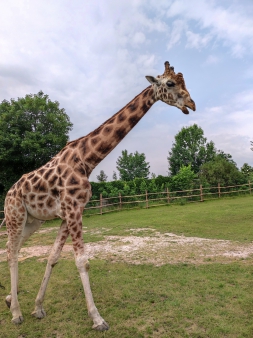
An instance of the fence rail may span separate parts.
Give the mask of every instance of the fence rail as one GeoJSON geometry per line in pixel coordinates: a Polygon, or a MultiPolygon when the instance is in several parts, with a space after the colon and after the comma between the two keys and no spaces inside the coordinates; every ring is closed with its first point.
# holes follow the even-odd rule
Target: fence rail
{"type": "MultiPolygon", "coordinates": [[[[91,215],[100,214],[100,215],[114,211],[129,210],[139,208],[147,208],[170,204],[171,203],[179,203],[183,204],[191,202],[201,202],[222,197],[222,195],[228,196],[229,195],[235,196],[239,194],[252,194],[253,184],[249,181],[247,184],[222,187],[221,185],[210,187],[204,187],[201,185],[197,188],[189,190],[179,191],[171,191],[167,188],[165,191],[157,192],[150,192],[146,191],[142,194],[124,196],[120,194],[118,196],[108,197],[104,197],[100,193],[100,198],[96,200],[92,200],[88,202],[84,210],[84,214],[91,215]]],[[[4,217],[4,212],[0,210],[0,223],[4,217]]]]}
{"type": "Polygon", "coordinates": [[[179,191],[169,191],[167,188],[165,191],[157,192],[151,192],[145,191],[145,193],[136,195],[129,195],[125,196],[120,194],[117,196],[103,197],[101,193],[99,199],[89,201],[84,210],[84,214],[88,215],[95,214],[102,214],[114,211],[127,210],[125,209],[147,208],[175,203],[184,204],[188,202],[201,202],[230,195],[233,196],[244,194],[252,194],[252,182],[245,184],[222,187],[219,183],[217,186],[208,187],[204,187],[201,185],[197,188],[189,190],[179,191]]]}

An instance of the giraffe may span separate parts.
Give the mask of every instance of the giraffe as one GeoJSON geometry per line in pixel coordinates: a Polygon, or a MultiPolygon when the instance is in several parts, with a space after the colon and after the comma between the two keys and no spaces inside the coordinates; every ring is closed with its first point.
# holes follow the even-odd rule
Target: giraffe
{"type": "Polygon", "coordinates": [[[85,136],[70,142],[54,157],[50,161],[40,168],[22,176],[11,188],[6,195],[4,212],[8,235],[7,250],[7,259],[10,271],[11,281],[11,293],[6,298],[6,304],[11,310],[13,324],[20,324],[24,321],[18,300],[18,254],[22,245],[41,225],[43,221],[61,217],[62,222],[48,259],[45,272],[35,303],[35,308],[32,315],[40,319],[46,315],[43,305],[46,290],[52,270],[59,258],[62,249],[69,234],[72,240],[74,253],[75,263],[79,272],[84,291],[89,316],[93,322],[92,328],[101,331],[108,330],[109,326],[99,313],[94,302],[90,286],[88,273],[89,263],[83,240],[82,223],[82,215],[84,207],[92,195],[91,186],[88,179],[92,171],[116,146],[140,120],[144,116],[154,103],[160,100],[170,105],[178,108],[185,114],[189,113],[187,107],[195,111],[195,104],[186,88],[182,73],[175,73],[173,67],[166,61],[164,74],[156,77],[150,76],[145,77],[151,84],[123,108],[92,132],[85,136]]]}

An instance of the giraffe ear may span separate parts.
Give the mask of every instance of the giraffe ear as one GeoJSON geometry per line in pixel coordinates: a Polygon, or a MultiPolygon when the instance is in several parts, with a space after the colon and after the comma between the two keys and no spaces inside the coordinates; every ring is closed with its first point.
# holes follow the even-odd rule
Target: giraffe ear
{"type": "Polygon", "coordinates": [[[146,78],[151,84],[155,84],[159,86],[161,84],[159,82],[155,77],[151,76],[146,76],[146,78]]]}

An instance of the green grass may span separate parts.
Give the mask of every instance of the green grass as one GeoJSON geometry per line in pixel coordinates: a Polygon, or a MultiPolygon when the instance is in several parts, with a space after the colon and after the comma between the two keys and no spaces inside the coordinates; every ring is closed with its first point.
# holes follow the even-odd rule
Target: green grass
{"type": "MultiPolygon", "coordinates": [[[[253,206],[253,196],[245,196],[247,197],[229,198],[210,201],[202,203],[196,203],[181,205],[175,205],[146,209],[116,212],[100,216],[84,217],[83,225],[91,229],[108,228],[113,230],[106,231],[106,235],[126,235],[126,231],[132,228],[153,228],[163,233],[167,232],[171,232],[179,235],[183,234],[187,236],[196,236],[204,238],[221,239],[234,240],[243,242],[247,241],[249,242],[253,241],[253,224],[252,220],[253,206]]],[[[88,237],[87,241],[91,240],[88,237]]]]}
{"type": "MultiPolygon", "coordinates": [[[[5,262],[0,263],[0,337],[20,338],[53,337],[57,338],[76,337],[144,338],[153,337],[164,337],[214,338],[227,337],[232,338],[253,337],[253,273],[252,260],[248,259],[227,264],[210,263],[201,265],[183,264],[166,265],[158,267],[150,265],[132,265],[121,262],[117,263],[100,260],[92,260],[90,273],[91,285],[96,304],[101,314],[110,325],[109,332],[101,333],[91,330],[92,323],[88,317],[81,282],[73,260],[62,259],[55,267],[49,284],[44,306],[48,316],[39,321],[29,315],[34,306],[34,301],[44,273],[46,262],[33,258],[20,262],[20,291],[19,298],[25,320],[23,324],[17,327],[12,324],[10,311],[5,307],[4,300],[10,289],[9,271],[5,262]]],[[[253,226],[252,222],[253,196],[217,200],[208,202],[128,211],[84,218],[84,224],[86,228],[85,241],[98,241],[105,235],[127,235],[129,230],[135,228],[153,228],[163,233],[170,232],[180,235],[219,239],[227,239],[243,243],[253,241],[253,226]],[[93,234],[93,230],[103,230],[103,234],[93,234]]],[[[55,232],[54,233],[36,234],[28,241],[28,245],[53,243],[55,232]]],[[[47,222],[44,227],[59,226],[59,221],[47,222]]],[[[1,248],[6,239],[1,241],[1,248]]]]}
{"type": "MultiPolygon", "coordinates": [[[[92,261],[92,268],[90,273],[91,283],[96,304],[101,314],[110,324],[110,331],[103,333],[98,333],[91,330],[91,322],[88,317],[81,283],[73,261],[62,260],[57,266],[52,276],[44,305],[48,316],[40,321],[30,316],[42,276],[46,264],[30,259],[20,265],[20,292],[19,297],[25,318],[25,322],[20,326],[15,327],[10,323],[11,315],[7,308],[1,305],[0,318],[0,337],[24,337],[28,338],[41,337],[130,337],[253,337],[253,324],[252,320],[253,310],[252,299],[253,277],[253,270],[251,266],[236,263],[225,265],[218,264],[197,266],[191,265],[167,265],[160,267],[146,265],[136,266],[120,263],[114,264],[102,261],[92,261]]],[[[9,289],[9,280],[5,264],[0,263],[0,272],[3,277],[2,285],[9,289]]],[[[1,289],[2,304],[7,291],[1,289]]]]}

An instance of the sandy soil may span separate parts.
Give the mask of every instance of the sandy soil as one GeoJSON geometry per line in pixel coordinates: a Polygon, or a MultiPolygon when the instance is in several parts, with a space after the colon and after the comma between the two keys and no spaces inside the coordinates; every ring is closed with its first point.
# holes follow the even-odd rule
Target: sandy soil
{"type": "MultiPolygon", "coordinates": [[[[116,262],[123,261],[132,264],[152,264],[158,266],[165,264],[187,263],[200,264],[206,264],[214,262],[227,263],[232,261],[246,259],[253,255],[253,243],[241,244],[236,242],[225,240],[217,240],[192,237],[178,236],[172,233],[161,234],[153,229],[130,229],[126,236],[104,236],[104,240],[93,243],[86,243],[86,248],[89,259],[99,258],[116,262]]],[[[31,257],[38,257],[43,260],[48,256],[51,246],[31,246],[22,248],[19,255],[19,260],[21,261],[31,257]]],[[[61,257],[68,258],[73,256],[72,245],[65,245],[61,257]]],[[[0,249],[0,261],[6,260],[6,250],[0,249]]],[[[48,228],[39,230],[40,234],[50,231],[55,231],[55,228],[48,228]]]]}

